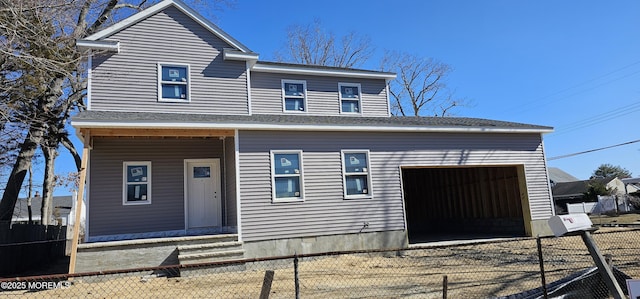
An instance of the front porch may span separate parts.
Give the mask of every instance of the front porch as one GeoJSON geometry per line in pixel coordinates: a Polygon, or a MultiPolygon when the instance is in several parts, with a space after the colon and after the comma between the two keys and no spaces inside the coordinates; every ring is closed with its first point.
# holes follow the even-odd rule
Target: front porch
{"type": "MultiPolygon", "coordinates": [[[[139,240],[146,244],[156,244],[158,239],[169,239],[158,244],[172,243],[171,238],[187,238],[195,236],[215,237],[219,235],[237,234],[236,164],[235,157],[235,130],[181,129],[84,128],[80,130],[88,148],[87,197],[88,211],[84,241],[89,243],[121,241],[134,244],[139,240]]],[[[112,247],[108,243],[96,247],[112,247]]],[[[92,248],[88,243],[82,248],[92,248]]]]}

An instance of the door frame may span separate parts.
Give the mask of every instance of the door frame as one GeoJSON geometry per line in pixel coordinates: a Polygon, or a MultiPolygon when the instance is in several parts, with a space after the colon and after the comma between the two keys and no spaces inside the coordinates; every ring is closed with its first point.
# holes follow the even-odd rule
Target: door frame
{"type": "Polygon", "coordinates": [[[218,182],[214,182],[214,184],[217,183],[219,187],[219,193],[220,209],[217,213],[221,223],[220,228],[224,227],[224,219],[222,219],[222,211],[223,207],[222,202],[223,201],[222,194],[222,185],[221,160],[220,158],[207,158],[203,159],[184,159],[183,181],[184,187],[184,231],[186,235],[189,229],[189,212],[188,208],[189,194],[189,186],[188,182],[189,176],[189,163],[217,163],[218,178],[219,178],[218,182]]]}

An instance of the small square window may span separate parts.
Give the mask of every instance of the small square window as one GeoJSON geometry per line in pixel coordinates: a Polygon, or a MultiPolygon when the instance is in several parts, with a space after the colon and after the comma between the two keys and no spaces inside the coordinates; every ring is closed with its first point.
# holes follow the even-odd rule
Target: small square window
{"type": "Polygon", "coordinates": [[[306,81],[282,80],[283,108],[283,112],[302,112],[306,111],[306,81]]]}
{"type": "Polygon", "coordinates": [[[140,204],[151,204],[151,162],[124,162],[123,191],[123,205],[140,204]]]}
{"type": "Polygon", "coordinates": [[[209,178],[211,175],[211,171],[210,167],[194,167],[193,170],[193,178],[209,178]]]}
{"type": "Polygon", "coordinates": [[[346,83],[339,83],[339,93],[340,105],[341,113],[361,113],[361,88],[360,84],[346,83]]]}
{"type": "Polygon", "coordinates": [[[273,202],[301,201],[304,199],[303,192],[302,153],[301,151],[271,151],[271,158],[272,180],[272,190],[273,202]]]}
{"type": "Polygon", "coordinates": [[[190,93],[189,82],[190,84],[189,65],[158,64],[158,65],[159,76],[158,81],[158,100],[161,101],[184,102],[190,100],[190,93]]]}

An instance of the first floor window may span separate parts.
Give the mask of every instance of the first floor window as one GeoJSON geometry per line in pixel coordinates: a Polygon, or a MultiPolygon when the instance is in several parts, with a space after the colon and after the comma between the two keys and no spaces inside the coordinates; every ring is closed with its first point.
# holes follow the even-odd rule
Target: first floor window
{"type": "Polygon", "coordinates": [[[302,112],[306,111],[306,93],[307,93],[305,81],[283,80],[282,83],[282,90],[284,110],[286,112],[302,112]]]}
{"type": "Polygon", "coordinates": [[[124,180],[123,204],[127,205],[130,204],[147,204],[151,203],[151,162],[124,162],[124,172],[123,176],[124,180]]]}
{"type": "Polygon", "coordinates": [[[345,198],[364,198],[371,197],[371,178],[369,166],[369,152],[365,150],[358,151],[352,150],[342,151],[342,166],[343,174],[344,194],[345,198]]]}
{"type": "Polygon", "coordinates": [[[272,185],[272,194],[274,202],[283,201],[300,201],[304,199],[303,192],[302,154],[302,151],[271,151],[272,185]]]}
{"type": "Polygon", "coordinates": [[[159,64],[158,63],[159,101],[189,101],[189,84],[190,80],[189,71],[189,65],[159,64]]]}

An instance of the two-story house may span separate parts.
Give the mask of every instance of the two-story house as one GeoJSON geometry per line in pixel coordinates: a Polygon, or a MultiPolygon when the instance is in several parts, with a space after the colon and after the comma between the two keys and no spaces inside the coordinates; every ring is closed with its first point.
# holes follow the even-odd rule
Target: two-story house
{"type": "MultiPolygon", "coordinates": [[[[542,137],[551,127],[473,118],[391,117],[389,102],[389,82],[395,78],[394,73],[260,61],[254,52],[178,0],[165,0],[77,43],[79,47],[88,49],[89,81],[86,110],[73,117],[72,124],[89,150],[86,196],[88,210],[85,242],[80,248],[78,263],[91,252],[136,245],[134,256],[169,255],[184,240],[231,234],[246,258],[298,253],[376,248],[403,248],[429,234],[483,233],[538,235],[549,231],[545,221],[553,214],[542,137]],[[140,252],[161,243],[166,253],[140,252]]],[[[127,266],[149,265],[157,262],[134,263],[120,251],[102,268],[119,267],[117,258],[129,259],[127,266]]]]}

